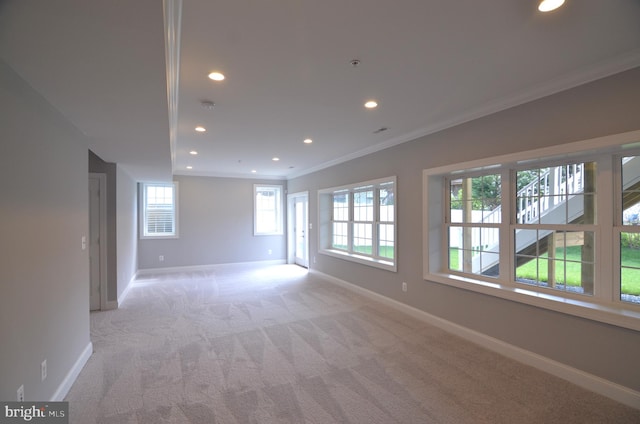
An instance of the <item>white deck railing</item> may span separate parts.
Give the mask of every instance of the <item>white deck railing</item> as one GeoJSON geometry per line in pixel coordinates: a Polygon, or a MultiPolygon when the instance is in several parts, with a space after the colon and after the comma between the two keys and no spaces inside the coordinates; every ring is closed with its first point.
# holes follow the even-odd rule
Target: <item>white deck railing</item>
{"type": "Polygon", "coordinates": [[[516,222],[520,224],[530,223],[536,221],[549,210],[566,201],[568,197],[573,194],[582,192],[584,187],[584,165],[582,163],[566,166],[551,168],[540,175],[540,176],[518,191],[517,196],[516,222]]]}

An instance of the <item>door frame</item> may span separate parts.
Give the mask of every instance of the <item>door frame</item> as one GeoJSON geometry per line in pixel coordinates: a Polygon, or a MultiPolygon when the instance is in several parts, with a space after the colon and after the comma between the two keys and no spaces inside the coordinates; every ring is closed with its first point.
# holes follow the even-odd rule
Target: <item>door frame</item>
{"type": "Polygon", "coordinates": [[[309,191],[287,194],[287,264],[295,264],[296,243],[295,236],[295,205],[296,199],[301,198],[306,199],[307,206],[306,215],[307,228],[305,228],[305,239],[307,258],[307,269],[310,269],[310,262],[309,258],[310,254],[309,247],[309,230],[311,226],[309,219],[309,191]]]}
{"type": "MultiPolygon", "coordinates": [[[[99,206],[99,240],[100,252],[99,256],[100,264],[100,271],[99,275],[100,283],[100,310],[107,310],[107,286],[108,282],[107,275],[107,270],[108,266],[107,259],[107,175],[104,173],[89,173],[89,179],[97,179],[99,182],[100,197],[99,206]]],[[[91,281],[89,277],[89,285],[91,281]]]]}

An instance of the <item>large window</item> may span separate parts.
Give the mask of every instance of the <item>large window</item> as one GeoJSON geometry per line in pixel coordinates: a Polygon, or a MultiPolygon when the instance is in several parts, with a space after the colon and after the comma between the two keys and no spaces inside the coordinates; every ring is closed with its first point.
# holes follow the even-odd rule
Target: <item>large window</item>
{"type": "Polygon", "coordinates": [[[178,236],[177,219],[178,212],[177,203],[177,183],[145,183],[141,184],[141,195],[142,201],[141,212],[141,238],[174,238],[178,236]]]}
{"type": "Polygon", "coordinates": [[[326,254],[395,271],[396,262],[395,185],[395,176],[383,179],[359,183],[352,185],[321,190],[319,194],[321,228],[320,235],[320,252],[326,254]]]}
{"type": "Polygon", "coordinates": [[[597,144],[593,141],[496,158],[494,163],[488,160],[424,171],[425,203],[425,279],[574,314],[640,329],[640,151],[631,144],[619,144],[607,139],[597,144]]]}
{"type": "Polygon", "coordinates": [[[283,215],[282,211],[283,205],[282,186],[278,185],[254,185],[254,235],[279,235],[283,234],[283,215]]]}

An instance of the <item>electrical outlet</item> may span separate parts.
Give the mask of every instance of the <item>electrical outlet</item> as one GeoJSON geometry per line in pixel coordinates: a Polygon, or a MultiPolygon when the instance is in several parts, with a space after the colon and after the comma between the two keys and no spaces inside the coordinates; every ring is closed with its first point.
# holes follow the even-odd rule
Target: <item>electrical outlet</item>
{"type": "Polygon", "coordinates": [[[24,402],[24,385],[21,385],[17,390],[17,401],[20,402],[24,402]]]}
{"type": "Polygon", "coordinates": [[[163,262],[164,260],[164,255],[159,255],[159,262],[163,262]]]}
{"type": "Polygon", "coordinates": [[[406,282],[402,282],[402,290],[403,292],[407,292],[407,284],[406,282]]]}
{"type": "Polygon", "coordinates": [[[44,381],[47,377],[47,361],[46,359],[42,361],[41,366],[41,381],[44,381]]]}
{"type": "Polygon", "coordinates": [[[272,249],[268,249],[268,254],[271,255],[272,253],[272,249]]]}

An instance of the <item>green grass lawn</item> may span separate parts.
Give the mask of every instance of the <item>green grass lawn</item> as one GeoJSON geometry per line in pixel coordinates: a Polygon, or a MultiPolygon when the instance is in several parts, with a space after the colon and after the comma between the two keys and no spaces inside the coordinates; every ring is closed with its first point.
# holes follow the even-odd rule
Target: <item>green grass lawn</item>
{"type": "MultiPolygon", "coordinates": [[[[640,249],[622,248],[622,278],[621,291],[623,294],[640,295],[640,249]]],[[[581,282],[580,246],[567,247],[566,274],[567,278],[566,284],[570,286],[580,286],[581,282]]],[[[547,282],[547,254],[540,256],[539,265],[540,276],[536,272],[536,261],[531,261],[518,267],[516,272],[518,278],[547,282]]],[[[450,249],[450,269],[458,269],[459,264],[458,253],[458,249],[450,249]]],[[[556,279],[558,283],[564,284],[565,263],[560,261],[556,269],[556,279]]],[[[562,247],[556,250],[556,258],[562,258],[564,253],[562,247]]]]}
{"type": "MultiPolygon", "coordinates": [[[[380,246],[380,255],[378,256],[389,259],[394,259],[395,249],[394,251],[394,246],[380,246]]],[[[360,253],[371,256],[372,254],[372,245],[366,246],[354,246],[354,253],[360,253]]],[[[333,248],[344,250],[347,250],[347,246],[334,245],[333,248]]]]}

